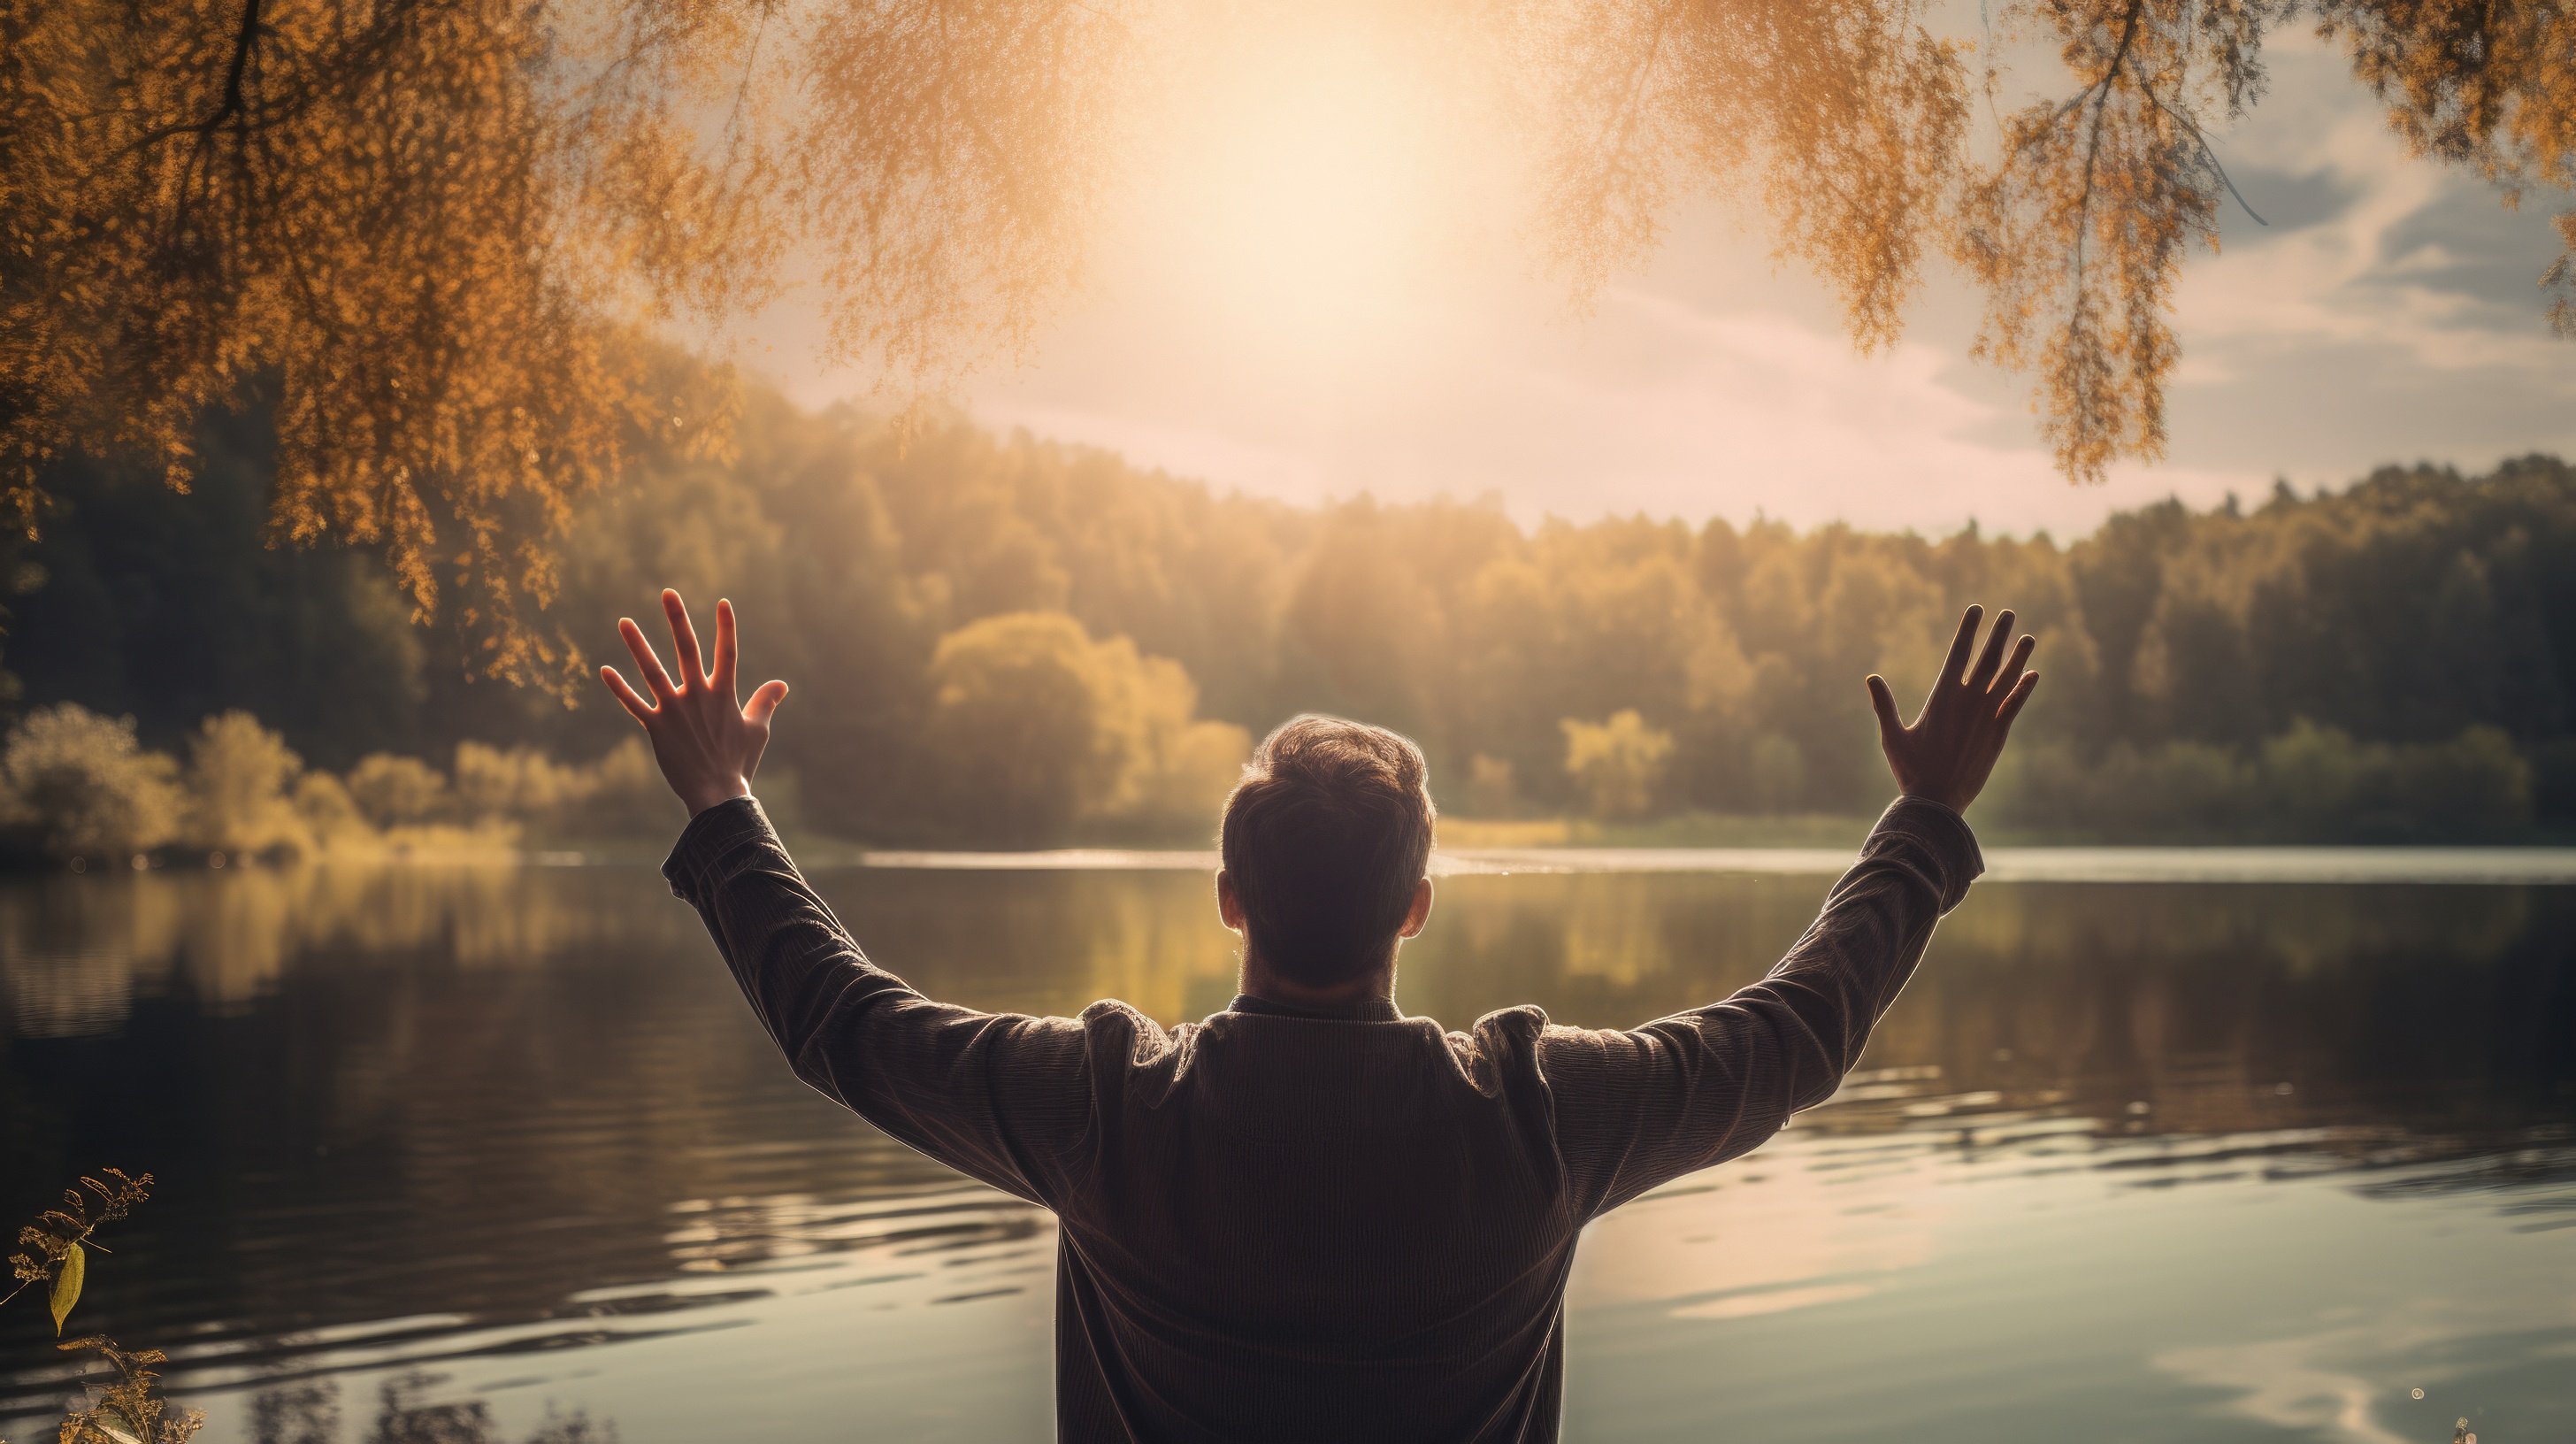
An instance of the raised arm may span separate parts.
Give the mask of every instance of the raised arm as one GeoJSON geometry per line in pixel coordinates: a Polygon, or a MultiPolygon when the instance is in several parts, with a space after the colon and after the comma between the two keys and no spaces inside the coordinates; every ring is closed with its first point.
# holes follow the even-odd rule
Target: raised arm
{"type": "Polygon", "coordinates": [[[1983,864],[1962,812],[1982,788],[2038,675],[2024,670],[2034,642],[2025,635],[2004,659],[2013,613],[1999,613],[1990,643],[1970,666],[1982,610],[1970,607],[1917,722],[1903,726],[1883,678],[1866,679],[1885,752],[1901,792],[1872,831],[1855,866],[1836,883],[1816,921],[1769,974],[1723,1001],[1618,1033],[1550,1027],[1538,1040],[1556,1109],[1559,1145],[1579,1212],[1597,1214],[1684,1173],[1745,1153],[1777,1132],[1794,1112],[1828,1098],[1856,1062],[1870,1031],[1919,961],[1939,917],[1958,903],[1983,864]]]}
{"type": "Polygon", "coordinates": [[[903,1142],[963,1172],[1035,1202],[1051,1203],[1057,1161],[1085,1130],[1085,1034],[1075,1021],[991,1014],[931,1001],[871,962],[799,872],[750,791],[785,683],[772,680],[756,690],[748,707],[735,703],[736,636],[733,609],[719,601],[714,670],[705,671],[684,603],[674,591],[663,592],[680,677],[676,684],[631,618],[619,624],[653,701],[605,666],[602,680],[646,729],[662,773],[694,815],[664,869],[675,893],[697,908],[749,1003],[802,1079],[903,1142]]]}

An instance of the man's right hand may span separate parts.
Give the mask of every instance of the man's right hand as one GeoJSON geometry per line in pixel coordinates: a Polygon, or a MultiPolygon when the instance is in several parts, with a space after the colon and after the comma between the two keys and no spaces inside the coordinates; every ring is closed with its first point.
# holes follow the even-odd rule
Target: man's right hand
{"type": "Polygon", "coordinates": [[[771,717],[789,690],[783,681],[772,680],[757,688],[747,707],[736,702],[736,624],[729,601],[719,600],[714,669],[704,668],[696,635],[680,595],[666,588],[661,598],[673,639],[681,679],[675,684],[633,619],[620,618],[621,633],[653,698],[649,703],[612,667],[601,667],[602,681],[647,731],[660,771],[693,816],[734,797],[750,796],[750,782],[769,737],[771,717]]]}
{"type": "Polygon", "coordinates": [[[1882,747],[1902,793],[1938,801],[1962,813],[1983,788],[2005,744],[2011,724],[2037,685],[2039,673],[2023,670],[2035,645],[2035,637],[2023,635],[2005,663],[2002,652],[2015,615],[2008,609],[1997,614],[1991,638],[1971,669],[1967,664],[1983,609],[1971,605],[1966,611],[1941,672],[1915,722],[1909,727],[1900,722],[1895,701],[1883,677],[1870,675],[1865,682],[1879,723],[1882,747]]]}

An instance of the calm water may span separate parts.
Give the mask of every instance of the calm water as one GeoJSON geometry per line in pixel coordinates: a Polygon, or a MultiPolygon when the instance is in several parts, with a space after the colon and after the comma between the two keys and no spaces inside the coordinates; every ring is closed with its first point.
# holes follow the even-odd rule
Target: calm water
{"type": "MultiPolygon", "coordinates": [[[[0,886],[0,1203],[27,1215],[74,1172],[108,1163],[160,1175],[158,1196],[108,1237],[76,1325],[170,1350],[175,1390],[210,1414],[209,1441],[521,1441],[579,1415],[633,1444],[777,1438],[1031,1440],[1049,1437],[1051,1219],[916,1158],[791,1080],[687,912],[642,868],[51,877],[0,886]]],[[[2519,882],[2411,885],[2402,866],[2343,883],[2079,880],[2212,875],[2207,856],[2170,865],[2009,861],[1949,921],[1845,1092],[1758,1153],[1645,1198],[1592,1229],[1571,1291],[1568,1437],[1577,1440],[2447,1440],[2462,1417],[2488,1442],[2576,1438],[2576,887],[2519,882]]],[[[1826,879],[1789,871],[1558,871],[1526,854],[1445,879],[1431,929],[1405,953],[1401,1002],[1460,1026],[1491,1007],[1536,1000],[1561,1021],[1621,1026],[1709,999],[1759,974],[1808,922],[1826,879]]],[[[1169,1022],[1223,1006],[1233,969],[1201,872],[853,867],[817,881],[879,959],[935,993],[985,1007],[1064,1012],[1114,994],[1169,1022]]],[[[0,1432],[25,1443],[66,1390],[38,1304],[0,1310],[0,1432]]]]}

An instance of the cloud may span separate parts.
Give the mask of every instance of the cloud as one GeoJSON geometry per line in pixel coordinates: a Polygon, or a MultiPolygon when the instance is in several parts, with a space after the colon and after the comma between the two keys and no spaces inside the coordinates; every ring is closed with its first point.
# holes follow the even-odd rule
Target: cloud
{"type": "MultiPolygon", "coordinates": [[[[2220,256],[2197,258],[2186,273],[2180,316],[2192,340],[2201,345],[2251,338],[2276,346],[2290,342],[2389,347],[2430,371],[2525,370],[2563,382],[2576,373],[2576,354],[2546,332],[2536,281],[2559,247],[2544,214],[2504,212],[2492,190],[2452,170],[2410,158],[2367,96],[2345,81],[2344,104],[2299,106],[2305,139],[2294,151],[2287,137],[2266,133],[2260,151],[2323,163],[2303,185],[2330,192],[2331,207],[2267,236],[2239,222],[2220,256]]],[[[2297,56],[2302,89],[2327,90],[2333,83],[2313,53],[2297,56]]]]}
{"type": "Polygon", "coordinates": [[[2178,291],[2178,325],[2187,357],[2171,393],[2173,456],[2182,463],[2284,471],[2311,481],[2338,482],[2380,463],[2447,459],[2472,470],[2532,450],[2576,451],[2576,348],[2548,333],[2537,279],[2560,248],[2547,214],[2568,198],[2535,195],[2517,212],[2476,176],[2409,156],[2378,103],[2352,79],[2342,56],[2312,36],[2293,30],[2269,42],[2273,93],[2216,146],[2265,227],[2231,205],[2222,214],[2223,252],[2191,258],[2178,291]]]}
{"type": "MultiPolygon", "coordinates": [[[[2534,280],[2557,250],[2544,203],[2509,213],[2477,179],[2410,158],[2338,54],[2301,32],[2271,41],[2272,93],[2216,147],[2268,227],[2229,209],[2221,254],[2191,257],[2177,299],[2184,358],[2169,387],[2169,461],[2118,468],[2105,487],[2076,489],[2055,475],[2028,407],[2029,380],[1968,363],[1977,301],[1955,278],[1931,278],[1907,339],[1876,357],[1853,352],[1832,298],[1800,270],[1776,268],[1740,214],[1705,201],[1676,216],[1670,241],[1648,266],[1618,279],[1589,317],[1570,316],[1563,280],[1531,273],[1507,226],[1490,224],[1378,279],[1390,289],[1366,306],[1300,317],[1262,282],[1187,266],[1173,227],[1133,225],[1105,240],[1092,289],[1049,331],[1034,365],[977,377],[965,398],[979,419],[1117,450],[1136,463],[1309,503],[1365,490],[1390,499],[1498,494],[1519,518],[1635,513],[1950,531],[1973,518],[1991,531],[2081,534],[2111,510],[2179,495],[2199,506],[2267,489],[2273,476],[2337,486],[2381,463],[2444,459],[2473,469],[2532,450],[2576,450],[2576,348],[2547,334],[2534,280]]],[[[867,390],[864,377],[809,368],[791,374],[791,390],[809,402],[867,390]]],[[[753,328],[788,358],[810,323],[783,312],[753,328]]]]}
{"type": "MultiPolygon", "coordinates": [[[[1993,529],[2084,532],[2107,510],[2180,492],[2204,504],[2269,478],[2214,468],[2126,468],[2104,489],[2074,489],[2058,476],[2021,419],[1955,385],[1961,364],[1936,346],[1908,341],[1877,357],[1860,357],[1838,333],[1776,309],[1722,309],[1631,283],[1612,288],[1587,324],[1519,327],[1458,346],[1401,380],[1334,401],[1327,412],[1293,404],[1275,411],[1240,397],[1183,411],[1111,383],[1054,388],[1022,379],[984,391],[975,408],[984,419],[1116,449],[1134,459],[1230,485],[1308,500],[1366,489],[1387,498],[1498,493],[1521,519],[1631,512],[1744,520],[1758,512],[1804,526],[1833,521],[1947,533],[1975,518],[1993,529]]],[[[1115,374],[1103,365],[1067,368],[1096,379],[1115,374]]]]}

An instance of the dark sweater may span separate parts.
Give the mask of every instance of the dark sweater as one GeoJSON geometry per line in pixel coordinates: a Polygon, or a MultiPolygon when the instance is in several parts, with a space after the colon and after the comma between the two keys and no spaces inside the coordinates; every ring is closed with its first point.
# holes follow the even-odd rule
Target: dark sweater
{"type": "Polygon", "coordinates": [[[1890,807],[1810,928],[1771,974],[1722,1001],[1622,1032],[1557,1027],[1534,1005],[1502,1010],[1457,1033],[1380,1001],[1322,1017],[1247,998],[1201,1022],[1166,1030],[1119,1001],[1096,1002],[1075,1019],[992,1014],[931,1001],[872,963],[799,873],[756,803],[744,798],[694,818],[664,869],[676,893],[699,910],[756,1012],[804,1080],[905,1144],[1058,1216],[1057,1390],[1060,1436],[1067,1441],[1549,1441],[1557,1436],[1564,1354],[1563,1295],[1579,1231],[1588,1220],[1669,1180],[1747,1152],[1832,1092],[1982,862],[1965,821],[1940,804],[1904,798],[1890,807]]]}

